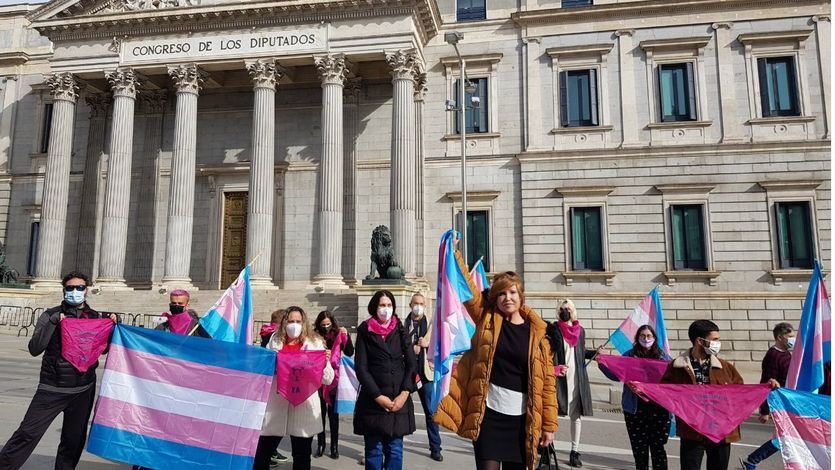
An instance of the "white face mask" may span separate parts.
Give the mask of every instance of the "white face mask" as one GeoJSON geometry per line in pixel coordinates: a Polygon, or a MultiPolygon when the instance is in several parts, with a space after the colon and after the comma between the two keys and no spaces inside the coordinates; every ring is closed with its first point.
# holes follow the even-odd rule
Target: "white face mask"
{"type": "Polygon", "coordinates": [[[652,339],[639,339],[639,342],[643,348],[649,349],[654,344],[655,340],[654,338],[652,339]]]}
{"type": "Polygon", "coordinates": [[[416,318],[420,318],[424,313],[424,307],[421,305],[416,305],[412,307],[412,312],[413,314],[416,318]]]}
{"type": "Polygon", "coordinates": [[[68,304],[75,306],[81,305],[85,299],[85,292],[83,291],[73,290],[69,292],[65,292],[64,298],[68,304]]]}
{"type": "Polygon", "coordinates": [[[302,325],[299,323],[288,323],[285,327],[285,331],[289,339],[295,339],[299,337],[302,331],[302,325]]]}
{"type": "Polygon", "coordinates": [[[710,341],[708,347],[703,347],[704,350],[707,355],[718,355],[721,349],[721,341],[710,341]]]}
{"type": "Polygon", "coordinates": [[[391,319],[393,312],[393,308],[389,307],[379,307],[377,313],[378,319],[383,323],[387,322],[391,319]]]}
{"type": "Polygon", "coordinates": [[[793,349],[795,345],[796,337],[790,337],[786,339],[787,348],[790,350],[792,350],[793,349]]]}

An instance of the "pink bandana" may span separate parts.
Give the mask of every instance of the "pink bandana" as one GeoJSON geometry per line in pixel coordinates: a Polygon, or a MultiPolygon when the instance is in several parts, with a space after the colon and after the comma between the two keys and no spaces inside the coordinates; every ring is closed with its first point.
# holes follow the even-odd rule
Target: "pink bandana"
{"type": "Polygon", "coordinates": [[[172,314],[168,312],[161,314],[168,319],[169,329],[172,333],[184,335],[189,333],[188,329],[192,321],[192,317],[188,311],[177,314],[172,314]]]}
{"type": "Polygon", "coordinates": [[[338,335],[335,340],[331,349],[331,355],[330,362],[334,372],[334,378],[331,384],[323,386],[323,398],[328,405],[332,405],[330,394],[332,390],[335,390],[338,384],[339,374],[339,367],[341,362],[342,346],[347,343],[347,334],[343,332],[339,331],[338,335]]]}
{"type": "Polygon", "coordinates": [[[62,346],[61,356],[72,364],[79,372],[84,373],[97,362],[99,357],[106,348],[114,325],[113,321],[108,318],[102,319],[86,319],[66,318],[60,322],[62,346]]]}
{"type": "Polygon", "coordinates": [[[295,407],[304,402],[321,387],[323,375],[327,362],[325,351],[321,350],[310,351],[306,350],[292,351],[282,349],[277,352],[276,359],[276,375],[277,391],[295,407]]]}
{"type": "Polygon", "coordinates": [[[566,342],[572,347],[576,346],[579,340],[581,330],[579,321],[574,321],[573,325],[569,325],[568,322],[561,321],[557,321],[559,327],[566,342]]]}
{"type": "Polygon", "coordinates": [[[390,333],[397,327],[398,319],[397,315],[393,315],[388,324],[389,325],[384,326],[379,322],[376,316],[373,316],[366,322],[368,326],[369,331],[380,336],[385,340],[390,333]]]}

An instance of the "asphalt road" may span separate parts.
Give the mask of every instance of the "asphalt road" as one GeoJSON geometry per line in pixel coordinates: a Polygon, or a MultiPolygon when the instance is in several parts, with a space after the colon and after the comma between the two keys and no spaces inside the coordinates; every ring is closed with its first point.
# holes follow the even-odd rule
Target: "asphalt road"
{"type": "MultiPolygon", "coordinates": [[[[4,443],[17,427],[25,412],[37,386],[40,358],[32,358],[25,347],[28,339],[0,334],[0,443],[4,443]]],[[[606,410],[602,404],[594,416],[583,419],[582,458],[585,469],[635,469],[622,416],[618,410],[606,410]]],[[[405,444],[405,469],[428,470],[448,469],[461,470],[474,468],[471,443],[448,432],[442,432],[444,462],[438,463],[430,459],[423,415],[417,416],[418,430],[415,434],[407,437],[405,444]]],[[[361,469],[358,460],[362,453],[362,439],[352,434],[351,416],[343,416],[341,422],[340,459],[334,460],[324,457],[313,460],[313,469],[361,469]]],[[[60,434],[61,416],[53,424],[23,469],[28,470],[52,470],[60,434]]],[[[751,452],[771,436],[774,427],[750,421],[743,424],[743,441],[732,446],[731,470],[738,467],[738,459],[751,452]]],[[[127,465],[111,462],[85,452],[78,468],[94,470],[130,469],[127,465]]],[[[556,438],[561,468],[568,468],[569,431],[566,424],[560,428],[556,438]]],[[[672,439],[667,446],[671,469],[679,468],[679,442],[672,439]]],[[[782,460],[776,455],[758,467],[762,470],[777,470],[782,468],[782,460]]],[[[280,450],[290,456],[289,442],[282,442],[280,450]]],[[[290,470],[292,465],[288,463],[279,466],[279,470],[290,470]]],[[[422,408],[416,403],[417,411],[422,408]]]]}

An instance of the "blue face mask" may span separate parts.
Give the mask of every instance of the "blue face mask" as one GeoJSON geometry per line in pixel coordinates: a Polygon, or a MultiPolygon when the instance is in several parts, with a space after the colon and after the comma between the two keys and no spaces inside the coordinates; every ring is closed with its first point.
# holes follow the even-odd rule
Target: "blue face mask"
{"type": "Polygon", "coordinates": [[[85,293],[86,292],[82,291],[73,290],[69,292],[65,292],[64,297],[65,301],[69,304],[75,306],[81,305],[85,299],[85,293]]]}

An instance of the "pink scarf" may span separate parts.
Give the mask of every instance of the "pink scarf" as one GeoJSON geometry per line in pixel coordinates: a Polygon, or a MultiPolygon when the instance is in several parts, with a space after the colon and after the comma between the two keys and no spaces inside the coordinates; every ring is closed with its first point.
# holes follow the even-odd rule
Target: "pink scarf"
{"type": "Polygon", "coordinates": [[[186,335],[189,333],[188,329],[192,321],[192,317],[188,311],[185,311],[178,314],[173,314],[169,312],[166,312],[162,314],[168,321],[170,331],[176,334],[186,335]]]}
{"type": "Polygon", "coordinates": [[[277,327],[277,325],[273,323],[269,323],[271,324],[266,324],[261,326],[260,332],[260,336],[263,338],[274,333],[277,327]]]}
{"type": "Polygon", "coordinates": [[[398,321],[397,315],[392,315],[392,317],[386,326],[382,325],[379,321],[376,316],[371,317],[367,322],[368,328],[370,332],[376,334],[380,336],[386,341],[388,335],[396,328],[398,321]]]}
{"type": "Polygon", "coordinates": [[[579,340],[581,329],[579,321],[575,321],[572,326],[567,323],[569,322],[557,321],[558,325],[561,331],[563,337],[568,344],[572,347],[576,346],[579,340]]]}

